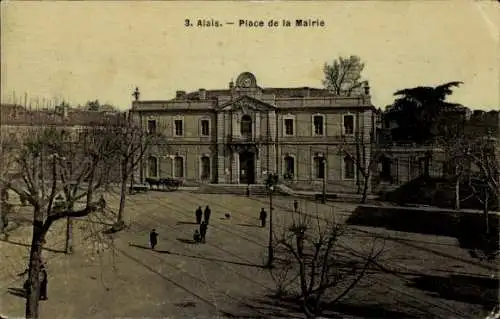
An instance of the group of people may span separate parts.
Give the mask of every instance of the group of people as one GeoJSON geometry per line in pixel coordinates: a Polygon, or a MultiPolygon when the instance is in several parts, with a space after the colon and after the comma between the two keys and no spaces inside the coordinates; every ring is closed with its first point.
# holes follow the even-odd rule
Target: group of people
{"type": "Polygon", "coordinates": [[[196,222],[199,226],[199,231],[197,228],[195,231],[193,237],[194,242],[197,243],[205,243],[206,241],[206,234],[211,214],[211,210],[208,204],[203,212],[201,206],[199,206],[195,212],[196,222]],[[202,217],[204,217],[204,219],[202,222],[202,217]]]}

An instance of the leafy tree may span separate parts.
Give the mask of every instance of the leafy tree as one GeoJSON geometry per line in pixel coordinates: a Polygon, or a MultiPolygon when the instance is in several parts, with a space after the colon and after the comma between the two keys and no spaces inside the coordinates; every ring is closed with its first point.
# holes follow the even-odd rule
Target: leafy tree
{"type": "Polygon", "coordinates": [[[453,93],[452,88],[459,86],[463,82],[453,81],[434,87],[416,87],[397,91],[393,94],[398,97],[393,104],[387,107],[385,116],[386,120],[395,122],[397,126],[392,132],[393,140],[398,141],[402,140],[411,142],[422,143],[430,141],[436,137],[451,134],[462,127],[464,118],[463,113],[464,107],[459,104],[446,102],[446,98],[453,93]]]}
{"type": "Polygon", "coordinates": [[[103,183],[105,175],[110,169],[110,163],[107,159],[107,151],[110,147],[111,142],[103,132],[104,128],[88,128],[74,140],[63,131],[55,128],[45,128],[33,127],[24,137],[18,147],[15,164],[12,168],[16,171],[7,178],[3,177],[1,181],[3,185],[25,199],[33,207],[33,231],[30,252],[27,297],[25,314],[27,318],[38,318],[38,308],[40,288],[39,277],[42,258],[42,250],[46,236],[54,222],[66,218],[83,217],[97,211],[97,205],[93,200],[93,194],[100,188],[103,183]],[[69,179],[68,158],[74,158],[74,153],[78,154],[77,166],[73,171],[73,179],[69,179]],[[55,200],[62,192],[65,194],[66,204],[62,207],[56,207],[55,200]],[[81,207],[77,207],[77,201],[85,197],[86,203],[81,207]]]}
{"type": "Polygon", "coordinates": [[[326,89],[330,90],[333,94],[341,96],[340,95],[350,96],[355,89],[361,87],[363,83],[361,74],[365,65],[361,61],[360,57],[354,55],[347,57],[340,57],[332,62],[332,64],[325,63],[323,68],[324,76],[323,84],[326,89]]]}

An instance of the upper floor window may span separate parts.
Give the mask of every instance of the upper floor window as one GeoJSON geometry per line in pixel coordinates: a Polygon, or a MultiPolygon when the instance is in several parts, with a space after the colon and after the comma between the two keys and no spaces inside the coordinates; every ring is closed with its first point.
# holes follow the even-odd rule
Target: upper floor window
{"type": "Polygon", "coordinates": [[[149,135],[150,134],[155,134],[157,129],[157,125],[156,120],[148,120],[147,127],[149,135]]]}
{"type": "Polygon", "coordinates": [[[176,119],[175,121],[174,119],[174,124],[175,136],[183,136],[183,120],[181,119],[176,119]]]}
{"type": "Polygon", "coordinates": [[[208,119],[205,119],[201,120],[201,135],[204,136],[209,136],[210,132],[210,121],[208,119]]]}
{"type": "Polygon", "coordinates": [[[294,119],[292,118],[285,118],[284,121],[285,135],[289,136],[294,135],[294,119]]]}
{"type": "Polygon", "coordinates": [[[322,115],[316,115],[313,117],[314,135],[324,135],[324,116],[322,115]]]}
{"type": "Polygon", "coordinates": [[[352,115],[344,115],[343,119],[344,133],[344,134],[349,135],[355,134],[354,133],[354,116],[352,115]]]}
{"type": "Polygon", "coordinates": [[[252,135],[252,118],[248,115],[243,115],[241,119],[240,127],[241,135],[244,137],[251,137],[252,135]]]}

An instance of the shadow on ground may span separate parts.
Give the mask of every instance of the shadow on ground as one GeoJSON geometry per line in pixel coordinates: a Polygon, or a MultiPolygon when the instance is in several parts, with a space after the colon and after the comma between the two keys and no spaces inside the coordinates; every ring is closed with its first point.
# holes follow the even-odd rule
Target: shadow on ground
{"type": "MultiPolygon", "coordinates": [[[[323,309],[322,318],[344,318],[348,316],[353,316],[361,318],[421,318],[422,314],[411,313],[401,310],[389,309],[395,305],[373,304],[358,304],[342,302],[332,304],[326,303],[322,304],[323,309]]],[[[278,318],[303,318],[301,301],[296,298],[290,297],[284,297],[280,298],[273,296],[267,296],[267,297],[254,300],[243,305],[251,310],[266,314],[266,317],[270,316],[278,318]]],[[[257,316],[251,318],[260,318],[257,316]]]]}
{"type": "Polygon", "coordinates": [[[198,223],[194,222],[182,221],[180,221],[175,224],[180,225],[198,225],[198,223]]]}
{"type": "Polygon", "coordinates": [[[426,291],[431,295],[439,297],[444,299],[457,301],[470,304],[476,304],[484,306],[488,308],[495,306],[498,301],[499,287],[499,283],[498,279],[483,277],[478,277],[462,275],[439,276],[423,275],[415,278],[407,285],[421,290],[426,291]]]}
{"type": "MultiPolygon", "coordinates": [[[[225,260],[216,258],[209,257],[197,256],[185,254],[173,252],[165,250],[154,250],[154,252],[158,253],[162,253],[185,257],[202,260],[232,264],[236,265],[249,267],[262,268],[263,266],[261,265],[249,263],[225,260]]],[[[151,250],[151,248],[147,246],[138,244],[130,243],[129,242],[129,246],[148,250],[151,250]]]]}
{"type": "Polygon", "coordinates": [[[239,226],[248,227],[252,227],[259,228],[260,226],[261,225],[251,224],[246,224],[240,223],[242,224],[236,224],[239,226]]]}
{"type": "Polygon", "coordinates": [[[26,298],[26,291],[24,289],[20,288],[10,287],[12,288],[8,288],[8,293],[15,296],[22,298],[26,298]]]}
{"type": "MultiPolygon", "coordinates": [[[[11,241],[7,239],[3,239],[5,240],[0,240],[2,241],[9,244],[21,246],[31,248],[31,246],[32,245],[23,243],[11,241]]],[[[65,251],[63,250],[54,249],[45,247],[43,247],[43,250],[48,251],[55,253],[65,253],[65,251]]]]}

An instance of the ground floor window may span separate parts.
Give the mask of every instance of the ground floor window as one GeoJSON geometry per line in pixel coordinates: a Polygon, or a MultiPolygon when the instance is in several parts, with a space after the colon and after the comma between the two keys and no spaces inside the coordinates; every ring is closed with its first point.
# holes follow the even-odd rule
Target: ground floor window
{"type": "Polygon", "coordinates": [[[325,159],[322,157],[316,156],[318,157],[314,157],[314,175],[316,179],[321,179],[325,178],[325,159]]]}
{"type": "Polygon", "coordinates": [[[284,172],[284,178],[287,179],[293,179],[295,174],[295,167],[294,158],[291,156],[286,156],[284,159],[284,172]]]}
{"type": "Polygon", "coordinates": [[[158,162],[156,157],[151,156],[151,157],[148,158],[148,177],[156,178],[158,175],[158,162]]]}
{"type": "Polygon", "coordinates": [[[355,165],[353,160],[350,156],[346,156],[344,157],[343,170],[343,175],[344,179],[354,179],[355,177],[355,165]]]}
{"type": "Polygon", "coordinates": [[[201,179],[204,180],[210,179],[210,158],[206,156],[203,156],[201,159],[201,179]]]}
{"type": "Polygon", "coordinates": [[[179,178],[183,178],[184,176],[184,158],[180,156],[176,156],[174,159],[174,177],[179,178]]]}

